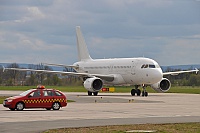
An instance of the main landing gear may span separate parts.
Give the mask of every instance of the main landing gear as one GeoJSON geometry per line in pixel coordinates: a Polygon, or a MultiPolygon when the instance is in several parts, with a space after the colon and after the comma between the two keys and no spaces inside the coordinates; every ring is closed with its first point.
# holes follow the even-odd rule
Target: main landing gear
{"type": "Polygon", "coordinates": [[[88,91],[88,96],[92,96],[92,94],[95,96],[99,95],[98,94],[98,92],[92,92],[88,91]]]}
{"type": "Polygon", "coordinates": [[[133,96],[137,95],[138,96],[142,95],[140,94],[142,93],[143,98],[144,96],[147,97],[148,96],[148,92],[146,90],[146,86],[144,85],[142,85],[143,91],[141,92],[141,90],[137,88],[139,88],[139,86],[137,85],[134,87],[136,88],[131,90],[131,95],[133,96]]]}

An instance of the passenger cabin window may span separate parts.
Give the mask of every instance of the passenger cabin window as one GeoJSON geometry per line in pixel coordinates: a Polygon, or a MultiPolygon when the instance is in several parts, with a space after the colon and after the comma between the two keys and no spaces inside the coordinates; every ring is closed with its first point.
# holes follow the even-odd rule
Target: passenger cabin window
{"type": "Polygon", "coordinates": [[[53,94],[52,90],[44,90],[43,92],[44,96],[53,96],[53,94]]]}
{"type": "Polygon", "coordinates": [[[33,92],[28,96],[33,97],[40,97],[41,95],[40,90],[37,90],[33,92]]]}

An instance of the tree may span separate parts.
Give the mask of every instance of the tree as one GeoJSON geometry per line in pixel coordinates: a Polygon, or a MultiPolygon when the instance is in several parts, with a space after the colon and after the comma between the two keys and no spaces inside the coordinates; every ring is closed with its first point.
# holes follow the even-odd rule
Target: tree
{"type": "MultiPolygon", "coordinates": [[[[21,73],[18,71],[14,71],[10,70],[12,71],[7,71],[4,73],[5,79],[5,80],[9,81],[9,85],[16,85],[17,83],[17,76],[21,73]]],[[[19,65],[15,63],[11,63],[13,64],[10,64],[6,67],[11,68],[19,68],[19,65]]]]}
{"type": "Polygon", "coordinates": [[[197,78],[196,77],[198,76],[194,75],[191,75],[188,81],[188,85],[191,86],[196,86],[197,84],[197,78]]]}

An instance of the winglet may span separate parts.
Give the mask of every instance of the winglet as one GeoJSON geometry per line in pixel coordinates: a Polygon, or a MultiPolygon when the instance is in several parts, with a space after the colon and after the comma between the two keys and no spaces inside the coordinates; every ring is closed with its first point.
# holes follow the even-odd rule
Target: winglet
{"type": "Polygon", "coordinates": [[[6,69],[6,68],[2,65],[3,71],[4,73],[6,69]]]}
{"type": "Polygon", "coordinates": [[[195,70],[196,74],[198,74],[199,70],[196,68],[195,67],[196,72],[195,70]]]}

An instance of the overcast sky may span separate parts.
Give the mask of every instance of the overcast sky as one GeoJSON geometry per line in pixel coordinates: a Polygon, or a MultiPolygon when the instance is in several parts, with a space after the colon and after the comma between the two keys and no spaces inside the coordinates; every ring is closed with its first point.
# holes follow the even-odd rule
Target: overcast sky
{"type": "Polygon", "coordinates": [[[19,63],[39,63],[43,62],[65,64],[72,64],[78,60],[77,54],[75,26],[80,26],[88,47],[91,57],[96,58],[133,57],[147,57],[152,58],[157,61],[160,65],[200,64],[200,0],[113,0],[0,0],[0,63],[6,63],[14,62],[19,63]]]}

